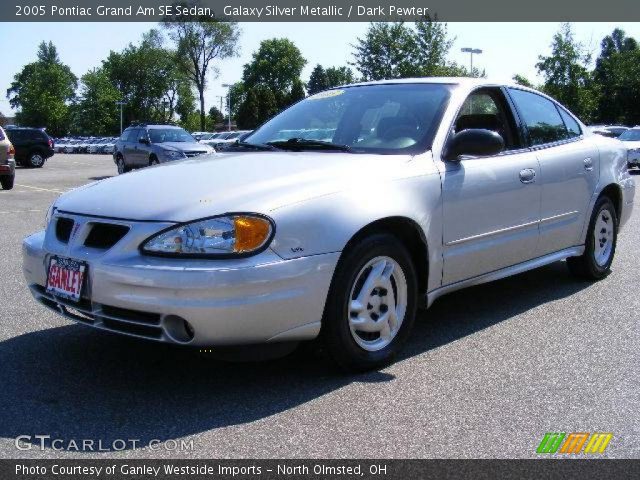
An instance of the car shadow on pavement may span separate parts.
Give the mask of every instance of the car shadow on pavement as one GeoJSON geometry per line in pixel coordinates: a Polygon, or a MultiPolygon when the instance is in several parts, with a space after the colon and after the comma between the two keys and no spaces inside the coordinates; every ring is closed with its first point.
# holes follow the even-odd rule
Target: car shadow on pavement
{"type": "MultiPolygon", "coordinates": [[[[24,334],[0,343],[0,437],[10,439],[29,434],[34,445],[40,445],[34,435],[47,435],[64,440],[62,447],[72,440],[101,439],[106,449],[117,439],[139,439],[142,445],[154,439],[164,441],[223,427],[255,421],[291,409],[355,382],[389,382],[395,379],[391,369],[359,375],[346,375],[338,372],[319,356],[308,352],[260,363],[229,363],[200,356],[191,350],[134,340],[99,332],[76,324],[24,334]]],[[[548,302],[569,296],[590,284],[572,279],[561,262],[507,279],[454,293],[437,301],[429,311],[421,313],[412,336],[399,361],[405,360],[481,330],[548,302]]]]}
{"type": "Polygon", "coordinates": [[[87,178],[92,181],[99,181],[114,177],[111,175],[107,175],[105,176],[101,176],[91,177],[87,178]]]}

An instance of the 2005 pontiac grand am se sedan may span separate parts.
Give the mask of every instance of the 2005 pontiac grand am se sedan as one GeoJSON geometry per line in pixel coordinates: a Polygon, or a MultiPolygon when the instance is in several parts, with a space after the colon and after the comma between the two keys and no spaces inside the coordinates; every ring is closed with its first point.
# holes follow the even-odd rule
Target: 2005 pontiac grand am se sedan
{"type": "Polygon", "coordinates": [[[410,335],[418,307],[456,289],[504,277],[566,258],[571,272],[593,281],[607,276],[613,259],[618,231],[630,216],[636,185],[627,170],[627,152],[618,141],[591,134],[579,120],[552,99],[530,89],[469,79],[407,79],[342,87],[311,96],[280,113],[228,152],[170,163],[93,183],[62,195],[48,212],[46,229],[23,240],[25,278],[36,300],[67,317],[103,330],[159,341],[200,347],[308,340],[320,336],[331,356],[347,370],[377,368],[390,361],[410,335]]]}

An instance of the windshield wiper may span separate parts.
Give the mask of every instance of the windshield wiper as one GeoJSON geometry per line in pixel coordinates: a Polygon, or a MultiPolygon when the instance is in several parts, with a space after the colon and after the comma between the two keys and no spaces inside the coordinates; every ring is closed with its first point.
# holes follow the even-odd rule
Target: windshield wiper
{"type": "Polygon", "coordinates": [[[265,151],[274,151],[279,149],[269,144],[257,144],[241,141],[236,141],[227,147],[227,149],[232,148],[240,147],[247,148],[251,148],[256,150],[265,151]]]}
{"type": "Polygon", "coordinates": [[[290,150],[316,149],[323,150],[335,150],[347,152],[351,150],[351,147],[347,145],[335,144],[330,142],[296,137],[287,140],[266,142],[267,145],[273,146],[279,148],[290,150]]]}

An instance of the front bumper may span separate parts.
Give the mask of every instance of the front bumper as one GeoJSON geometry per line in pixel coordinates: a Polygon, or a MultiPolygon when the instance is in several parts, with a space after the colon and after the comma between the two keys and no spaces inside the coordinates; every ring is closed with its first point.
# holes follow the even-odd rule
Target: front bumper
{"type": "MultiPolygon", "coordinates": [[[[110,250],[103,252],[94,248],[59,244],[51,228],[26,238],[23,243],[23,271],[32,294],[39,302],[68,318],[96,328],[126,335],[164,342],[200,346],[233,345],[311,339],[318,335],[326,297],[339,253],[335,253],[284,260],[269,249],[253,257],[229,260],[186,260],[143,256],[136,251],[142,237],[146,238],[151,230],[161,230],[165,224],[134,225],[128,234],[110,250]],[[88,274],[85,292],[79,304],[53,297],[45,291],[47,269],[52,254],[88,262],[88,274]],[[176,328],[176,317],[186,320],[193,328],[193,339],[185,338],[176,328]]],[[[74,238],[83,239],[82,226],[74,238]]]]}

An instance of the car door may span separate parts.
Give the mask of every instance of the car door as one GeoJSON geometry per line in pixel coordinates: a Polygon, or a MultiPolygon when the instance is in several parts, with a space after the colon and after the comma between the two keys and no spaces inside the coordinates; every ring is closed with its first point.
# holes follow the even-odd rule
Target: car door
{"type": "Polygon", "coordinates": [[[126,166],[131,167],[135,167],[139,166],[138,151],[138,135],[140,129],[134,128],[130,130],[129,129],[124,146],[124,150],[123,154],[125,159],[126,166]]]}
{"type": "Polygon", "coordinates": [[[455,162],[444,162],[444,169],[441,173],[443,204],[443,286],[504,268],[533,258],[538,239],[538,223],[540,216],[540,188],[537,178],[539,164],[535,154],[525,146],[518,119],[515,115],[511,104],[501,88],[483,88],[473,92],[466,100],[457,116],[450,135],[469,128],[481,128],[498,132],[505,139],[505,148],[500,154],[486,157],[467,157],[455,162]]]}
{"type": "Polygon", "coordinates": [[[541,190],[541,205],[540,238],[536,254],[540,256],[581,244],[583,227],[589,216],[588,208],[599,178],[599,153],[594,144],[583,136],[580,125],[565,109],[546,97],[532,92],[510,87],[509,92],[525,126],[530,144],[540,164],[538,179],[541,190]]]}

